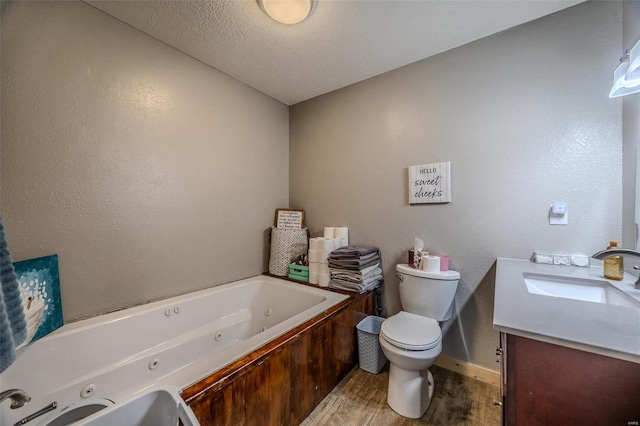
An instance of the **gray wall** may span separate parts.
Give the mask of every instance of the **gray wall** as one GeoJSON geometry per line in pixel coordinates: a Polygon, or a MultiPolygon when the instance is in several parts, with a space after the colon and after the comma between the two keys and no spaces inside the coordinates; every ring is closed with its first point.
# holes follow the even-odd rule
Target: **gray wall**
{"type": "Polygon", "coordinates": [[[328,225],[350,226],[351,242],[380,246],[384,259],[386,312],[391,315],[401,309],[394,272],[395,263],[406,262],[406,254],[416,236],[425,240],[427,250],[451,255],[451,268],[460,271],[462,277],[456,297],[459,320],[445,324],[444,355],[496,370],[494,351],[499,339],[492,327],[494,263],[497,257],[529,258],[534,249],[562,250],[590,254],[605,247],[609,238],[621,238],[622,168],[622,100],[608,100],[612,74],[622,46],[622,5],[617,2],[589,2],[291,107],[290,116],[290,208],[305,208],[312,236],[328,225]],[[442,205],[408,205],[407,166],[452,161],[453,202],[442,205]],[[569,225],[549,226],[548,208],[553,201],[569,203],[569,225]]]}
{"type": "Polygon", "coordinates": [[[268,248],[266,235],[276,208],[288,206],[288,108],[266,96],[99,11],[82,2],[14,2],[3,11],[1,53],[1,209],[14,261],[58,253],[64,313],[66,321],[259,274],[267,269],[268,248]]]}

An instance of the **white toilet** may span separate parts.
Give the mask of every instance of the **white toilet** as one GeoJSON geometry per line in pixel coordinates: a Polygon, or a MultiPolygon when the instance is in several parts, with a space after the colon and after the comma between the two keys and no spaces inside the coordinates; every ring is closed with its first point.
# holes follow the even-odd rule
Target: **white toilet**
{"type": "Polygon", "coordinates": [[[429,272],[412,268],[406,264],[398,264],[396,268],[400,282],[399,291],[403,311],[386,319],[382,324],[379,339],[383,351],[390,363],[389,383],[387,400],[390,407],[400,415],[410,418],[420,418],[428,409],[434,389],[434,380],[428,369],[435,361],[442,351],[442,335],[439,323],[452,317],[453,303],[460,274],[455,271],[447,271],[429,272]]]}

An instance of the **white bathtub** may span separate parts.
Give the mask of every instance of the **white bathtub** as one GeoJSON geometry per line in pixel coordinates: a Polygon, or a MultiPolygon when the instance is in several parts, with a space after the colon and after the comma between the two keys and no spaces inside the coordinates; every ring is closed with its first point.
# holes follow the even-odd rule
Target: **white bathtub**
{"type": "Polygon", "coordinates": [[[232,283],[68,324],[25,348],[18,355],[16,362],[0,375],[0,391],[16,388],[26,391],[32,398],[31,402],[22,408],[10,410],[8,400],[0,405],[0,424],[10,426],[56,400],[58,408],[31,421],[27,425],[45,424],[63,412],[88,403],[119,403],[155,386],[172,385],[183,389],[337,304],[349,296],[266,276],[258,276],[232,283]]]}

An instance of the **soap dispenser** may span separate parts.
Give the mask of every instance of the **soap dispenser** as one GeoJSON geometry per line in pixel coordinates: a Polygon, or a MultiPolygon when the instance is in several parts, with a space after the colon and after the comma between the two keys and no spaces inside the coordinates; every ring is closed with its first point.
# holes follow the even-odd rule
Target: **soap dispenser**
{"type": "MultiPolygon", "coordinates": [[[[604,277],[608,279],[621,281],[624,275],[623,264],[623,260],[622,256],[614,255],[606,257],[603,261],[604,277]]],[[[618,241],[614,240],[610,240],[608,249],[613,249],[617,248],[618,241]]]]}

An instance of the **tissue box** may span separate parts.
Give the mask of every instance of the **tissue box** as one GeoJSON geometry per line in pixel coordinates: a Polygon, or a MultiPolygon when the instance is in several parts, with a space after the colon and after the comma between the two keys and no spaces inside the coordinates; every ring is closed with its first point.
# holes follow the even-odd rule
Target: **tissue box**
{"type": "Polygon", "coordinates": [[[305,282],[309,282],[309,267],[307,266],[295,264],[289,264],[289,272],[288,277],[296,280],[305,282]]]}

